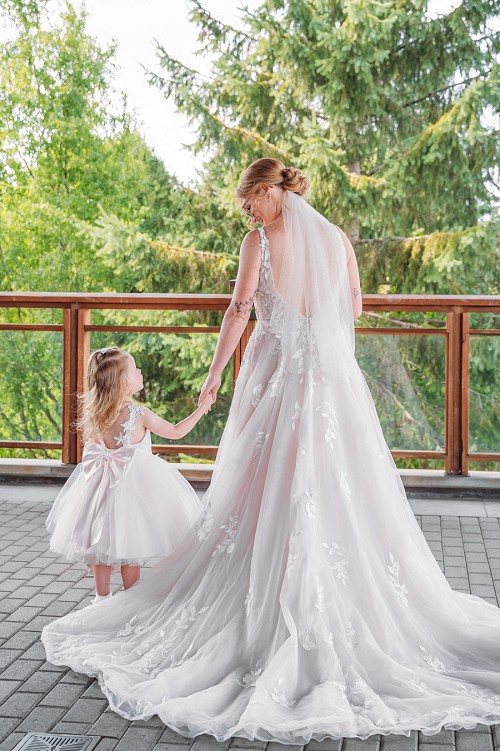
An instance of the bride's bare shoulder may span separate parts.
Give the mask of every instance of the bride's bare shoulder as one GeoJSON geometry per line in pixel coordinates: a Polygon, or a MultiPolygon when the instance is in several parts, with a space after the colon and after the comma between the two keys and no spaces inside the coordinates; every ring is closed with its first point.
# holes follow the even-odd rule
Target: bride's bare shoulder
{"type": "Polygon", "coordinates": [[[260,237],[258,229],[252,229],[245,235],[241,243],[240,249],[240,253],[252,253],[256,251],[260,246],[260,237]]]}
{"type": "Polygon", "coordinates": [[[351,242],[346,234],[339,226],[332,223],[334,227],[338,230],[341,236],[346,252],[347,258],[349,258],[354,252],[353,246],[352,246],[351,242]]]}

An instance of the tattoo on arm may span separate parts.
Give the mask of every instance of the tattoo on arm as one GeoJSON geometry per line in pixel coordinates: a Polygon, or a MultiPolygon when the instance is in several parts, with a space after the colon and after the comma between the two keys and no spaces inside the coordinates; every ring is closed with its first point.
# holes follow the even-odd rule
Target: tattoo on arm
{"type": "Polygon", "coordinates": [[[253,303],[255,295],[257,289],[251,296],[248,300],[238,301],[234,301],[234,305],[239,316],[240,317],[245,316],[250,313],[253,303]]]}
{"type": "Polygon", "coordinates": [[[357,297],[360,293],[360,291],[356,288],[354,286],[353,290],[355,299],[356,297],[357,299],[357,297]]]}

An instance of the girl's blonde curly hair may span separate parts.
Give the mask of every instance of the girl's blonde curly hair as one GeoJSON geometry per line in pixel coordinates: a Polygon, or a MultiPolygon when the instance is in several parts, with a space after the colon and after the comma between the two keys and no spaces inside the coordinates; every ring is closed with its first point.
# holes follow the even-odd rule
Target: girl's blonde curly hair
{"type": "Polygon", "coordinates": [[[118,347],[107,347],[91,353],[88,360],[83,393],[78,395],[80,411],[80,417],[75,423],[76,429],[80,431],[84,442],[94,439],[102,438],[109,427],[115,422],[122,407],[123,395],[127,385],[127,379],[128,353],[118,347]]]}

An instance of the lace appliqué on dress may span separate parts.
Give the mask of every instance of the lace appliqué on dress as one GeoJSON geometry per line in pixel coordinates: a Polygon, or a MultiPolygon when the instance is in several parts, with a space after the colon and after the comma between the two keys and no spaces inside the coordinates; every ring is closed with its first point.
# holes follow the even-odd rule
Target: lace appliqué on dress
{"type": "Polygon", "coordinates": [[[144,412],[144,407],[140,405],[130,404],[128,405],[129,413],[129,417],[126,422],[120,425],[123,429],[119,436],[115,436],[114,439],[119,447],[120,443],[122,446],[127,447],[131,445],[132,441],[132,433],[135,426],[135,419],[144,412]]]}
{"type": "Polygon", "coordinates": [[[226,531],[225,536],[221,543],[218,544],[212,554],[212,557],[225,552],[228,556],[234,551],[234,540],[236,533],[236,528],[238,520],[238,514],[234,513],[229,518],[227,524],[222,525],[221,528],[226,531]]]}
{"type": "Polygon", "coordinates": [[[392,552],[390,552],[390,556],[391,564],[387,566],[389,573],[389,578],[392,585],[396,593],[400,598],[405,605],[408,606],[408,600],[406,595],[408,594],[408,590],[405,584],[401,583],[399,579],[400,567],[398,562],[394,558],[392,552]]]}

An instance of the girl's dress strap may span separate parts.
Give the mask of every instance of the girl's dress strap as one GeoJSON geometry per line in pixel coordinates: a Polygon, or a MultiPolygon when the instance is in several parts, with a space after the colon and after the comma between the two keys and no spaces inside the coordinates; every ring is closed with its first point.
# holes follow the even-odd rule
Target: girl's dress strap
{"type": "Polygon", "coordinates": [[[129,413],[129,418],[120,426],[124,429],[118,436],[114,438],[118,445],[120,445],[127,447],[131,445],[132,433],[135,426],[135,422],[138,415],[143,414],[144,408],[142,405],[130,404],[128,405],[129,413]]]}

